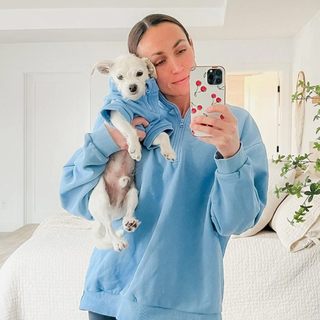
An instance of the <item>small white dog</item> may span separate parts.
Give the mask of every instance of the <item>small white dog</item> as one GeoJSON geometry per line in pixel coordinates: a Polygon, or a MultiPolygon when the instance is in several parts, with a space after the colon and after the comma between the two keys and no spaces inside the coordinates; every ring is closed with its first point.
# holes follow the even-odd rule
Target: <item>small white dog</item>
{"type": "MultiPolygon", "coordinates": [[[[119,111],[115,110],[111,110],[110,115],[110,121],[123,135],[126,139],[128,147],[128,151],[124,150],[118,151],[110,156],[106,168],[101,177],[97,185],[90,196],[89,207],[90,212],[94,218],[93,231],[95,242],[95,246],[101,249],[105,249],[113,247],[115,251],[122,251],[129,245],[123,237],[123,230],[115,231],[112,226],[112,221],[123,218],[123,227],[127,232],[134,232],[141,222],[135,218],[135,209],[138,203],[138,192],[135,186],[134,177],[134,173],[135,167],[134,160],[141,161],[141,146],[136,129],[131,125],[119,111]]],[[[115,62],[106,60],[98,63],[93,67],[92,74],[96,68],[100,73],[111,76],[115,84],[123,99],[123,103],[127,104],[131,101],[138,101],[146,92],[146,81],[152,77],[156,79],[156,73],[155,68],[149,59],[141,59],[133,55],[120,56],[115,62]]],[[[168,160],[173,161],[177,158],[170,144],[169,134],[162,132],[152,141],[152,145],[159,145],[161,153],[168,160]]]]}

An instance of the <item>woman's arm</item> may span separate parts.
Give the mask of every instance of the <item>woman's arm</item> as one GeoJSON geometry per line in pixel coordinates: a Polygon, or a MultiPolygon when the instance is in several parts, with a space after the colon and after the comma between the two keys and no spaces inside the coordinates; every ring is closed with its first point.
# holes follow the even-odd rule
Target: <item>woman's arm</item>
{"type": "Polygon", "coordinates": [[[75,153],[63,168],[60,186],[60,198],[62,207],[71,213],[85,218],[91,220],[92,217],[88,209],[88,202],[92,190],[98,182],[101,174],[104,170],[110,155],[121,149],[113,140],[105,126],[102,119],[98,119],[93,132],[85,135],[84,146],[75,152],[75,153]]]}
{"type": "MultiPolygon", "coordinates": [[[[105,125],[103,118],[99,115],[92,133],[85,134],[85,139],[84,146],[75,153],[63,168],[60,186],[60,196],[62,207],[72,214],[91,220],[92,217],[88,209],[88,203],[92,191],[98,182],[100,177],[104,170],[110,155],[115,152],[127,148],[126,141],[124,137],[115,129],[105,125]]],[[[149,125],[144,118],[136,118],[132,121],[132,125],[149,125]]],[[[138,135],[143,139],[145,134],[144,132],[138,130],[138,135]]]]}
{"type": "MultiPolygon", "coordinates": [[[[225,160],[218,151],[216,157],[217,169],[214,184],[211,192],[208,209],[217,232],[223,236],[229,236],[233,234],[239,234],[252,227],[259,219],[267,201],[268,175],[268,165],[265,147],[261,139],[259,131],[254,121],[248,113],[243,121],[241,120],[240,138],[241,144],[239,151],[232,157],[225,160]]],[[[243,109],[241,113],[247,113],[243,109]]]]}

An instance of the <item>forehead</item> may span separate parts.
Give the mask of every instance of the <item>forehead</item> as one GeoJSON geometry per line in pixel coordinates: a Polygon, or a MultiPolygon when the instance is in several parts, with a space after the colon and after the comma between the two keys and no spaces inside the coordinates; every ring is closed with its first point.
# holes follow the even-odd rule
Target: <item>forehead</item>
{"type": "Polygon", "coordinates": [[[177,25],[173,23],[167,22],[163,22],[156,26],[149,28],[143,36],[138,46],[138,52],[139,56],[144,57],[150,57],[154,54],[158,52],[163,52],[165,53],[172,50],[174,45],[180,40],[183,39],[182,43],[187,43],[187,38],[183,30],[177,25]]]}

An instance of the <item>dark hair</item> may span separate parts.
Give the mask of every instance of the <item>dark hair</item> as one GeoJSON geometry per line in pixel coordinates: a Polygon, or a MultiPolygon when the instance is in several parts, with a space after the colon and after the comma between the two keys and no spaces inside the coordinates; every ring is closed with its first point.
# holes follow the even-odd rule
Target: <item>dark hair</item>
{"type": "Polygon", "coordinates": [[[146,31],[151,27],[156,26],[161,23],[165,22],[169,22],[178,25],[183,31],[189,43],[190,43],[190,39],[188,33],[184,27],[179,21],[172,17],[168,15],[162,14],[150,14],[140,21],[134,25],[134,26],[131,30],[128,37],[128,46],[129,52],[138,56],[137,50],[139,43],[141,40],[146,31]]]}

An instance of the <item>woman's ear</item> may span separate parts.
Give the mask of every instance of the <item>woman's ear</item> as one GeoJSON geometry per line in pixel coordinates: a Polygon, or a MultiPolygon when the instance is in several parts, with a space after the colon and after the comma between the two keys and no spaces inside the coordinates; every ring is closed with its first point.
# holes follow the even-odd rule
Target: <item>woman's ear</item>
{"type": "Polygon", "coordinates": [[[189,42],[191,47],[194,53],[194,47],[192,39],[190,37],[189,42]]]}

